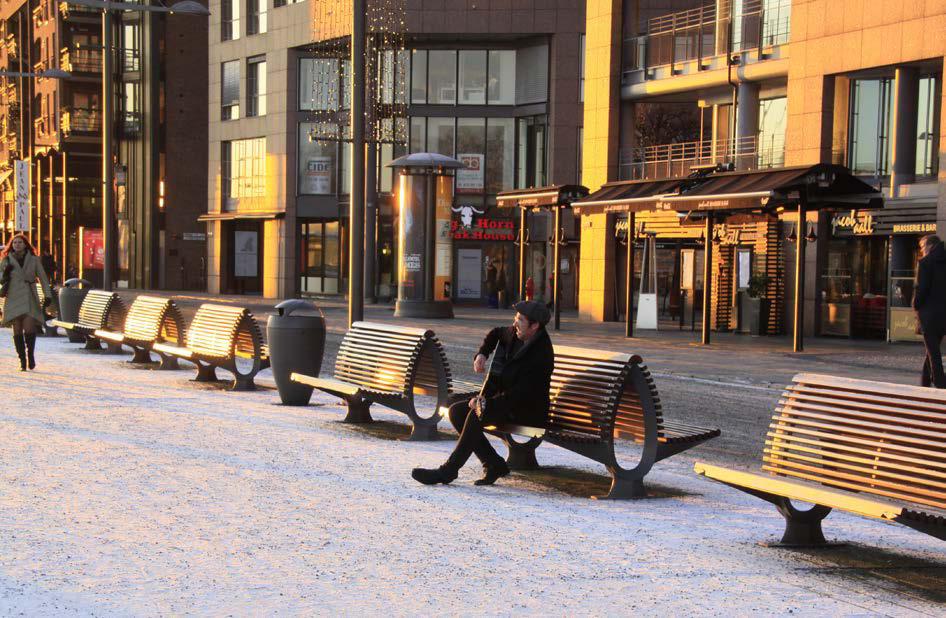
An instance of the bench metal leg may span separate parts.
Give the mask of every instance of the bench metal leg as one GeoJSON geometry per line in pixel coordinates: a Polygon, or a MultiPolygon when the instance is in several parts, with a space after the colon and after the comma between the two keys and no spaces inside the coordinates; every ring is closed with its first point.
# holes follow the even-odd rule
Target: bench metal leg
{"type": "Polygon", "coordinates": [[[151,359],[149,351],[145,349],[135,347],[137,348],[133,348],[133,358],[128,362],[136,364],[146,364],[151,362],[151,359]]]}
{"type": "Polygon", "coordinates": [[[69,343],[86,343],[86,338],[82,334],[78,332],[73,329],[64,329],[66,333],[69,343]]]}
{"type": "Polygon", "coordinates": [[[368,423],[373,422],[370,412],[370,408],[371,402],[360,398],[356,399],[351,399],[347,401],[348,407],[348,412],[343,422],[350,423],[368,423]]]}
{"type": "Polygon", "coordinates": [[[197,375],[193,380],[197,382],[215,382],[219,380],[216,374],[214,366],[197,361],[196,363],[197,367],[197,375]]]}
{"type": "Polygon", "coordinates": [[[85,344],[84,349],[87,350],[92,350],[94,351],[103,349],[101,343],[97,338],[91,337],[84,337],[85,344]]]}
{"type": "Polygon", "coordinates": [[[629,499],[645,497],[646,493],[642,477],[619,476],[612,473],[612,483],[608,494],[603,496],[593,496],[594,499],[629,499]]]}
{"type": "Polygon", "coordinates": [[[246,376],[236,374],[231,390],[236,391],[253,391],[257,389],[252,375],[246,376]]]}
{"type": "Polygon", "coordinates": [[[108,342],[106,345],[106,353],[111,355],[115,355],[122,354],[122,345],[117,343],[108,342]]]}
{"type": "Polygon", "coordinates": [[[531,439],[527,442],[521,443],[516,442],[511,437],[504,440],[508,447],[509,452],[507,458],[507,464],[511,470],[534,470],[540,467],[535,456],[535,452],[541,441],[531,439]]]}
{"type": "Polygon", "coordinates": [[[432,424],[427,424],[419,423],[415,420],[412,426],[412,431],[408,439],[411,441],[431,441],[436,439],[437,431],[437,426],[436,422],[432,424]]]}
{"type": "Polygon", "coordinates": [[[802,511],[794,507],[789,499],[780,497],[771,500],[786,520],[786,528],[780,544],[786,546],[823,546],[827,544],[822,531],[821,521],[831,512],[831,508],[815,504],[810,510],[802,511]]]}

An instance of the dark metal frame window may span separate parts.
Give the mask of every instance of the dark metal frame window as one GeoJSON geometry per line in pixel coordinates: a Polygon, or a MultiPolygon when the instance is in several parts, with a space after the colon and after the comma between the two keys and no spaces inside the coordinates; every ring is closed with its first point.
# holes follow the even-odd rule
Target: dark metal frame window
{"type": "Polygon", "coordinates": [[[854,173],[884,176],[889,173],[890,155],[891,108],[892,102],[893,80],[888,77],[878,79],[856,79],[851,82],[849,136],[848,165],[854,173]]]}
{"type": "Polygon", "coordinates": [[[252,57],[247,59],[247,91],[246,96],[247,100],[246,111],[246,117],[264,116],[267,112],[267,72],[266,55],[252,57]]]}
{"type": "Polygon", "coordinates": [[[265,33],[267,32],[267,0],[247,0],[247,6],[246,10],[247,18],[247,36],[265,33]]]}
{"type": "Polygon", "coordinates": [[[221,120],[233,120],[240,118],[240,98],[239,94],[240,76],[240,60],[234,60],[221,63],[221,120]]]}
{"type": "MultiPolygon", "coordinates": [[[[464,49],[413,49],[410,53],[410,67],[405,69],[405,77],[411,81],[407,86],[410,103],[417,105],[471,105],[510,106],[515,105],[516,74],[515,69],[516,49],[462,48],[464,49]],[[431,97],[431,69],[438,70],[444,68],[444,59],[447,54],[452,55],[453,72],[452,93],[448,82],[444,82],[436,97],[431,97]],[[482,73],[485,78],[482,97],[475,95],[476,85],[464,85],[464,77],[471,73],[482,73]],[[512,78],[509,83],[504,82],[501,68],[504,62],[509,62],[510,54],[513,62],[512,78]],[[485,68],[481,71],[470,62],[485,54],[485,68]],[[432,62],[429,55],[438,53],[438,59],[432,62]],[[464,61],[467,61],[467,70],[464,70],[464,61]],[[464,97],[464,91],[470,96],[464,97]]],[[[448,72],[442,75],[449,79],[448,72]]]]}
{"type": "Polygon", "coordinates": [[[240,38],[240,0],[221,0],[221,41],[236,40],[240,38]]]}

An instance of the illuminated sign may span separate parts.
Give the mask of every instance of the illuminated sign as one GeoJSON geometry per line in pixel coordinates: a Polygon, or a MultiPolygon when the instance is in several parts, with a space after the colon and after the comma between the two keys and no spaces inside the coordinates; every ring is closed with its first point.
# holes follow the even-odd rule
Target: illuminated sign
{"type": "Polygon", "coordinates": [[[515,240],[515,224],[513,220],[485,218],[478,218],[472,227],[465,227],[455,220],[451,224],[453,239],[458,240],[508,241],[515,240]]]}
{"type": "Polygon", "coordinates": [[[845,214],[840,213],[834,216],[831,222],[833,235],[839,229],[848,229],[855,235],[872,235],[875,229],[873,217],[870,213],[859,213],[855,210],[851,210],[849,213],[845,214]]]}
{"type": "Polygon", "coordinates": [[[913,224],[894,224],[893,226],[892,233],[936,233],[937,227],[935,223],[915,223],[913,224]]]}

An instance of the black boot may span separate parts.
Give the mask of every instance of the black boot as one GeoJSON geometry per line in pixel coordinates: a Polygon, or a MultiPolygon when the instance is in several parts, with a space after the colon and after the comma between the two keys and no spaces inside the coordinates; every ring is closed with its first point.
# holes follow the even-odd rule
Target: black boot
{"type": "Polygon", "coordinates": [[[426,485],[432,485],[440,483],[448,484],[457,478],[457,472],[453,470],[449,470],[443,467],[433,469],[415,468],[412,471],[412,478],[426,485]]]}
{"type": "Polygon", "coordinates": [[[495,481],[509,474],[510,470],[506,462],[500,458],[497,462],[488,465],[484,465],[484,476],[478,480],[474,481],[474,485],[480,486],[489,485],[493,485],[495,481]]]}
{"type": "Polygon", "coordinates": [[[29,370],[34,370],[36,365],[34,353],[37,334],[35,333],[23,334],[26,346],[28,365],[29,370]]]}
{"type": "Polygon", "coordinates": [[[13,339],[15,348],[19,359],[21,371],[26,371],[27,363],[24,340],[22,336],[14,333],[13,339]]]}

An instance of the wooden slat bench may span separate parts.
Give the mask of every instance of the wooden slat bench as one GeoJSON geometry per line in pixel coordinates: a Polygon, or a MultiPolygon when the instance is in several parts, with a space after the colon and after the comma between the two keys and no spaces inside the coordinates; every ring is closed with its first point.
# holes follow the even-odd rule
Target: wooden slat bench
{"type": "Polygon", "coordinates": [[[535,450],[543,440],[605,465],[612,476],[612,485],[606,498],[631,498],[645,495],[643,479],[655,463],[720,435],[718,430],[665,421],[655,383],[640,356],[583,348],[554,346],[555,361],[551,384],[549,420],[547,428],[507,425],[486,428],[506,442],[509,447],[508,463],[512,469],[536,468],[535,450]],[[620,453],[624,439],[640,444],[641,456],[627,466],[620,453]],[[527,438],[526,442],[516,441],[515,435],[527,438]]]}
{"type": "MultiPolygon", "coordinates": [[[[185,341],[185,331],[184,320],[181,312],[172,299],[140,295],[132,303],[125,318],[123,331],[119,332],[103,329],[97,329],[94,334],[100,339],[116,344],[130,347],[134,353],[131,363],[147,363],[151,361],[150,353],[155,343],[165,343],[175,346],[182,346],[185,341]]],[[[178,369],[177,357],[158,352],[161,361],[159,369],[178,369]]]]}
{"type": "Polygon", "coordinates": [[[225,369],[234,375],[233,390],[255,390],[254,378],[258,372],[270,366],[268,346],[263,343],[262,334],[256,319],[248,309],[234,306],[205,303],[199,307],[187,330],[184,347],[164,342],[153,343],[152,352],[186,360],[197,365],[196,382],[217,382],[216,368],[225,369]]]}
{"type": "Polygon", "coordinates": [[[782,543],[788,545],[824,545],[821,523],[832,509],[902,524],[946,541],[946,391],[928,388],[812,374],[796,375],[779,400],[763,446],[762,474],[736,471],[697,462],[695,472],[773,503],[787,521],[782,543]],[[792,500],[816,505],[804,511],[792,504],[792,500]]]}
{"type": "Polygon", "coordinates": [[[308,385],[341,398],[348,406],[345,422],[362,423],[371,421],[370,406],[376,403],[403,413],[409,417],[413,424],[410,440],[428,440],[434,438],[437,424],[446,409],[450,376],[448,365],[442,346],[430,330],[367,322],[355,322],[344,337],[337,354],[333,378],[322,378],[295,373],[291,374],[292,381],[308,385]],[[421,416],[416,409],[414,394],[435,396],[437,400],[435,408],[429,416],[421,416]]]}
{"type": "MultiPolygon", "coordinates": [[[[92,350],[101,350],[101,343],[99,338],[94,335],[97,330],[105,330],[119,333],[123,328],[126,311],[126,307],[123,301],[116,293],[102,290],[90,290],[83,300],[79,310],[78,320],[74,323],[67,322],[57,319],[50,322],[51,327],[60,327],[77,332],[85,337],[85,349],[92,350]]],[[[107,343],[109,351],[116,353],[121,352],[121,346],[109,341],[107,343]]]]}

